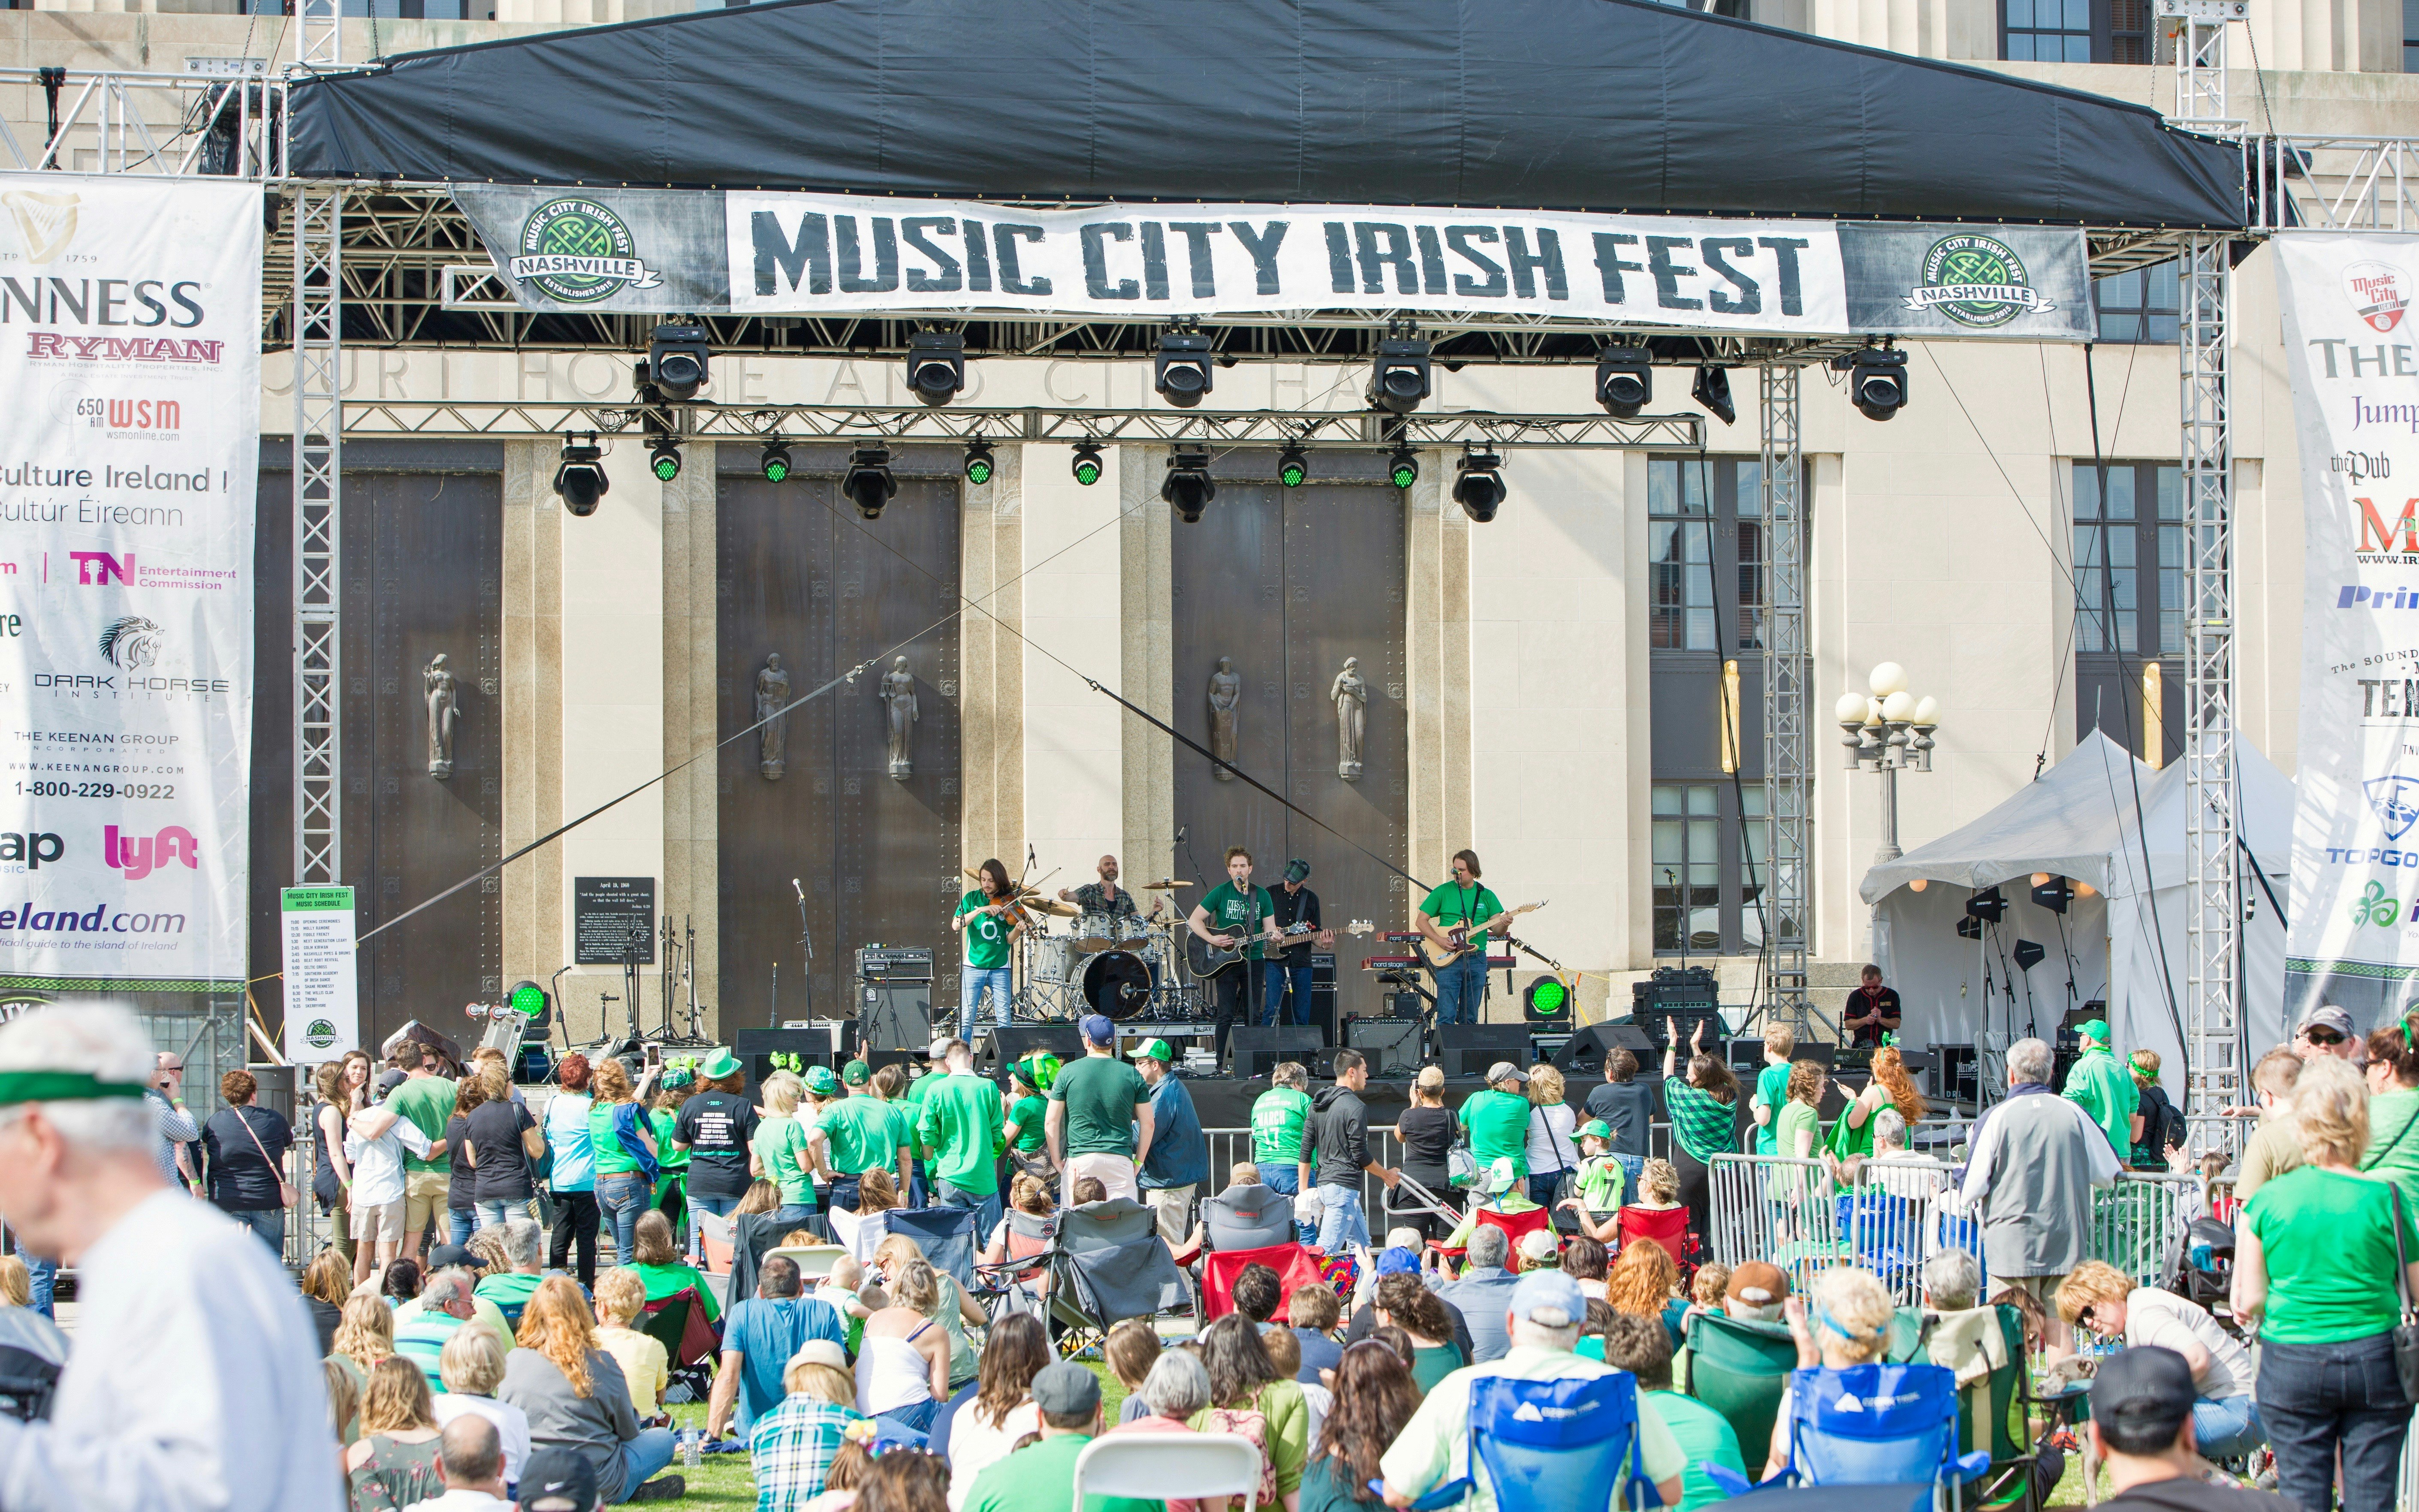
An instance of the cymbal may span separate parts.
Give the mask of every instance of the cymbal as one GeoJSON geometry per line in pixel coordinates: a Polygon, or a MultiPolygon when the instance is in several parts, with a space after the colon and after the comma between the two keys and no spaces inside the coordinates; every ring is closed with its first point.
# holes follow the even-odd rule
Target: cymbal
{"type": "Polygon", "coordinates": [[[1139,890],[1166,891],[1193,887],[1194,883],[1174,879],[1167,879],[1153,883],[1146,883],[1138,885],[1139,890]]]}
{"type": "Polygon", "coordinates": [[[1079,911],[1074,905],[1047,899],[1039,894],[1026,894],[1018,899],[1019,905],[1030,911],[1055,917],[1072,918],[1078,915],[1079,911]]]}

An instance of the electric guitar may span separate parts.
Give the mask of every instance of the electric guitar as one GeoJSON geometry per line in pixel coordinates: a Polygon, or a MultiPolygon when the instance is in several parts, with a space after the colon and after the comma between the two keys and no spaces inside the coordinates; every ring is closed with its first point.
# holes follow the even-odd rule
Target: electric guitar
{"type": "MultiPolygon", "coordinates": [[[[1240,940],[1231,949],[1219,949],[1187,931],[1187,964],[1196,980],[1207,980],[1244,961],[1249,943],[1240,940]]],[[[1280,940],[1297,941],[1320,931],[1306,923],[1299,923],[1278,932],[1280,940]]],[[[1374,924],[1366,919],[1351,921],[1337,932],[1348,935],[1365,935],[1374,933],[1374,924]]],[[[1266,945],[1264,935],[1252,937],[1266,945]]]]}
{"type": "Polygon", "coordinates": [[[1441,945],[1423,935],[1419,942],[1419,949],[1427,964],[1433,969],[1441,969],[1485,948],[1485,936],[1488,929],[1500,919],[1508,919],[1545,907],[1548,900],[1521,905],[1491,918],[1476,926],[1457,926],[1446,931],[1450,945],[1441,945]]]}

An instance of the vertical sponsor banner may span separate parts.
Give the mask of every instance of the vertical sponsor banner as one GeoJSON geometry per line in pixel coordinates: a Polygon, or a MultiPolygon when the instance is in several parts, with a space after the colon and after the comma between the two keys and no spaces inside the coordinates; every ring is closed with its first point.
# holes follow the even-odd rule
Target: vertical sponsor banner
{"type": "Polygon", "coordinates": [[[313,1064],[339,1058],[359,1045],[357,952],[354,890],[347,886],[282,888],[281,914],[287,1059],[297,1064],[313,1064]]]}
{"type": "Polygon", "coordinates": [[[2419,267],[2419,238],[2288,233],[2273,240],[2301,459],[2305,530],[2303,644],[2288,970],[2288,999],[2380,1006],[2407,995],[2400,984],[2419,964],[2419,328],[2410,316],[2419,267]]]}
{"type": "Polygon", "coordinates": [[[0,989],[239,991],[244,975],[252,668],[254,512],[257,447],[263,200],[258,186],[220,181],[0,174],[0,989]]]}

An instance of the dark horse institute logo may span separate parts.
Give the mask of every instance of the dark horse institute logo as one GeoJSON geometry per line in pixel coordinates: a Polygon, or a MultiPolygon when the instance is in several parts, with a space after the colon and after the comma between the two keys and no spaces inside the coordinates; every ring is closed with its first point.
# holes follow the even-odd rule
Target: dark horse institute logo
{"type": "Polygon", "coordinates": [[[2001,326],[2023,313],[2049,313],[2057,307],[2032,286],[2021,259],[2008,244],[1989,236],[1967,233],[1943,238],[1928,250],[1922,265],[1922,284],[1911,290],[1902,302],[1911,311],[1936,310],[1962,325],[1980,329],[2001,326]]]}
{"type": "Polygon", "coordinates": [[[635,254],[635,239],[626,223],[611,208],[583,198],[563,198],[541,206],[525,223],[517,255],[509,259],[508,274],[514,281],[532,285],[547,296],[562,302],[585,303],[602,301],[624,288],[650,289],[661,285],[661,274],[635,254]]]}

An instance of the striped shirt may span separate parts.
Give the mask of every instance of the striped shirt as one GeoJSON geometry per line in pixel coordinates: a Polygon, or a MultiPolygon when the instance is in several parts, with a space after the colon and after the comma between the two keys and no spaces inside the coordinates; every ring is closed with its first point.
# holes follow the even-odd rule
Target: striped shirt
{"type": "Polygon", "coordinates": [[[1676,1145],[1692,1158],[1703,1164],[1729,1150],[1735,1123],[1734,1107],[1678,1077],[1667,1077],[1663,1088],[1676,1145]]]}

